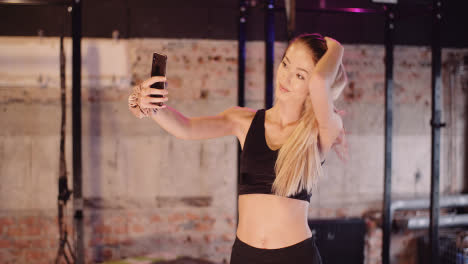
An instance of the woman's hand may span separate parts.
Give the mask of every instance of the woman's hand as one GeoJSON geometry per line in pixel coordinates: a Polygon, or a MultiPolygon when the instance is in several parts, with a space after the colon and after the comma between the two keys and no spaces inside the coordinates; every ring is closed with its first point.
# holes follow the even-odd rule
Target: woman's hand
{"type": "Polygon", "coordinates": [[[168,97],[163,97],[169,93],[166,89],[158,89],[149,87],[153,84],[157,82],[165,82],[167,79],[163,76],[154,76],[133,87],[132,92],[128,99],[129,110],[138,118],[148,117],[152,112],[157,112],[159,108],[164,108],[166,107],[165,103],[160,106],[155,103],[162,103],[168,101],[168,97]],[[161,97],[151,97],[152,94],[163,96],[161,97]]]}
{"type": "MultiPolygon", "coordinates": [[[[334,149],[334,150],[341,160],[347,162],[349,158],[349,153],[348,151],[349,147],[345,137],[346,133],[347,134],[344,127],[342,127],[339,134],[330,148],[334,149]]],[[[345,110],[338,110],[334,105],[334,113],[338,114],[342,120],[347,113],[345,110]]]]}
{"type": "Polygon", "coordinates": [[[340,43],[336,40],[327,36],[324,37],[324,38],[326,42],[328,48],[329,47],[333,45],[339,46],[342,47],[340,43]]]}

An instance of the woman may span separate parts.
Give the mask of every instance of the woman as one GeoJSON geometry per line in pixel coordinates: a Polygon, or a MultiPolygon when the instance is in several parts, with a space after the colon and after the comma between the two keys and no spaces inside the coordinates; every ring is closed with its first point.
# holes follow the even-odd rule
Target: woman
{"type": "Polygon", "coordinates": [[[204,139],[234,135],[238,138],[242,148],[241,163],[241,176],[239,190],[239,219],[236,237],[232,250],[230,263],[321,263],[321,258],[308,225],[307,218],[310,198],[318,178],[323,173],[321,167],[330,149],[343,140],[344,131],[341,118],[334,108],[333,102],[338,98],[346,84],[347,80],[342,61],[344,49],[336,40],[316,34],[303,34],[292,40],[286,50],[276,74],[274,106],[268,110],[262,109],[256,111],[246,107],[232,107],[215,116],[208,116],[188,118],[166,104],[161,107],[152,104],[167,101],[167,91],[148,88],[153,83],[166,81],[165,77],[152,77],[134,88],[134,92],[129,99],[131,111],[140,118],[149,116],[168,132],[180,139],[204,139]],[[161,94],[163,98],[150,97],[149,94],[161,94]]]}

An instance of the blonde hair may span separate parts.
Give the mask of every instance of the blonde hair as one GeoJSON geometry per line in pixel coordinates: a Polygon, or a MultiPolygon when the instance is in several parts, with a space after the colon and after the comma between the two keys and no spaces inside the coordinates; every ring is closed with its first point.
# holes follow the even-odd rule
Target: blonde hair
{"type": "MultiPolygon", "coordinates": [[[[276,177],[271,189],[275,194],[281,196],[291,196],[305,189],[310,193],[317,188],[317,181],[323,174],[318,146],[318,124],[313,109],[311,100],[306,98],[302,107],[301,116],[298,124],[286,141],[279,150],[275,166],[276,177]]],[[[315,63],[322,57],[326,50],[326,42],[320,34],[304,34],[299,36],[292,41],[289,46],[296,41],[300,41],[308,46],[314,55],[313,59],[315,63]]],[[[346,76],[343,65],[341,63],[336,79],[331,88],[333,100],[337,99],[346,85],[346,76]]],[[[278,97],[275,96],[275,104],[278,97]]]]}

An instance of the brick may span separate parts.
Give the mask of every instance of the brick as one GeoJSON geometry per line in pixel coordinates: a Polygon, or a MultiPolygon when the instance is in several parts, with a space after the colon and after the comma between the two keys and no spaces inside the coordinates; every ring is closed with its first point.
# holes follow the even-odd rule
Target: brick
{"type": "Polygon", "coordinates": [[[214,238],[214,235],[210,234],[204,234],[203,237],[205,242],[209,243],[213,242],[214,238]]]}
{"type": "Polygon", "coordinates": [[[23,236],[24,232],[25,231],[21,228],[17,226],[13,227],[8,228],[7,235],[9,237],[18,237],[23,236]]]}
{"type": "Polygon", "coordinates": [[[123,239],[125,240],[121,240],[120,243],[121,245],[126,246],[132,246],[136,244],[136,242],[132,239],[123,239]]]}
{"type": "Polygon", "coordinates": [[[3,239],[0,239],[0,249],[7,248],[13,247],[12,246],[12,245],[11,241],[3,239]]]}
{"type": "Polygon", "coordinates": [[[150,222],[153,223],[158,223],[162,221],[162,220],[161,216],[157,215],[152,215],[150,219],[150,222]]]}
{"type": "Polygon", "coordinates": [[[234,241],[234,235],[231,233],[223,233],[221,237],[222,237],[223,241],[230,242],[234,241]]]}
{"type": "Polygon", "coordinates": [[[234,217],[230,215],[225,215],[224,218],[227,224],[228,222],[229,226],[234,226],[235,222],[234,224],[234,217]]]}
{"type": "Polygon", "coordinates": [[[103,259],[106,260],[110,260],[112,259],[113,253],[112,249],[108,248],[104,248],[102,252],[103,259]]]}
{"type": "Polygon", "coordinates": [[[29,226],[24,227],[24,234],[28,236],[39,236],[41,233],[41,227],[31,225],[27,225],[29,226]]]}
{"type": "Polygon", "coordinates": [[[128,232],[128,225],[124,224],[125,225],[113,226],[112,228],[112,232],[115,234],[127,234],[128,232]]]}
{"type": "Polygon", "coordinates": [[[110,225],[125,225],[127,221],[127,219],[125,217],[121,216],[115,216],[117,217],[112,217],[109,222],[112,224],[110,225]]]}
{"type": "Polygon", "coordinates": [[[46,248],[50,245],[49,244],[47,239],[29,239],[28,242],[30,247],[35,248],[46,248]]]}
{"type": "Polygon", "coordinates": [[[173,213],[175,214],[171,214],[168,219],[170,223],[171,222],[177,222],[185,220],[186,218],[184,213],[173,213]]]}
{"type": "Polygon", "coordinates": [[[349,215],[348,210],[345,208],[338,208],[336,211],[335,215],[337,216],[335,217],[342,218],[343,218],[349,215]]]}
{"type": "Polygon", "coordinates": [[[186,213],[186,218],[190,220],[199,220],[200,218],[200,216],[189,212],[186,213]]]}
{"type": "Polygon", "coordinates": [[[26,248],[30,247],[30,242],[27,240],[15,240],[13,243],[13,247],[16,249],[20,249],[22,250],[26,248]]]}
{"type": "Polygon", "coordinates": [[[15,224],[15,222],[12,217],[0,217],[0,227],[8,227],[15,224]]]}
{"type": "MultiPolygon", "coordinates": [[[[59,238],[53,239],[55,238],[49,238],[48,240],[48,244],[50,248],[55,248],[59,247],[59,246],[60,243],[59,238]]],[[[68,240],[68,242],[72,243],[71,239],[73,238],[69,237],[68,240]]]]}
{"type": "Polygon", "coordinates": [[[22,225],[31,226],[35,225],[36,221],[36,218],[32,216],[27,216],[29,217],[20,218],[18,221],[18,225],[22,225]]]}
{"type": "Polygon", "coordinates": [[[97,224],[99,225],[95,225],[93,229],[96,234],[110,234],[112,230],[111,227],[103,224],[97,224]]]}
{"type": "Polygon", "coordinates": [[[28,249],[26,252],[25,256],[28,263],[36,263],[45,259],[46,257],[47,259],[47,254],[42,250],[28,249]]]}
{"type": "Polygon", "coordinates": [[[105,238],[104,236],[103,242],[107,245],[118,245],[119,243],[119,239],[115,236],[106,236],[105,238]]]}
{"type": "Polygon", "coordinates": [[[133,233],[143,233],[145,230],[144,226],[143,226],[139,224],[133,224],[132,227],[132,229],[131,229],[133,233]]]}
{"type": "Polygon", "coordinates": [[[203,218],[204,221],[215,222],[216,220],[216,219],[208,215],[204,215],[203,218]]]}
{"type": "Polygon", "coordinates": [[[16,257],[18,257],[22,255],[22,250],[17,248],[14,248],[7,251],[13,256],[16,257]]]}
{"type": "Polygon", "coordinates": [[[104,244],[104,238],[100,236],[96,236],[92,237],[88,242],[88,245],[91,247],[93,247],[104,244]]]}
{"type": "Polygon", "coordinates": [[[213,223],[211,222],[200,222],[195,224],[195,230],[200,231],[208,231],[212,230],[213,226],[213,223]]]}
{"type": "Polygon", "coordinates": [[[36,226],[40,229],[41,235],[45,235],[50,234],[57,233],[59,232],[58,225],[52,225],[48,223],[44,222],[41,223],[36,226]]]}
{"type": "Polygon", "coordinates": [[[219,253],[225,254],[229,254],[231,252],[232,248],[227,246],[215,246],[215,251],[219,253]]]}
{"type": "Polygon", "coordinates": [[[9,258],[4,250],[0,250],[0,263],[10,263],[8,262],[9,258]]]}

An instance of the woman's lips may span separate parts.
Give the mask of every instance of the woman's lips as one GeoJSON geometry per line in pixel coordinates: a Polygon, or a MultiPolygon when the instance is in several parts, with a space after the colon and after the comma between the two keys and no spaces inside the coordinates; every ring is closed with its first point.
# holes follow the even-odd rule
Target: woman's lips
{"type": "Polygon", "coordinates": [[[286,89],[280,84],[279,86],[281,91],[285,92],[289,92],[290,91],[286,89]]]}

